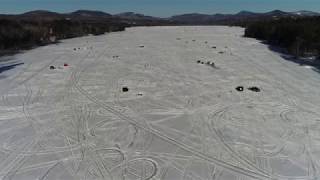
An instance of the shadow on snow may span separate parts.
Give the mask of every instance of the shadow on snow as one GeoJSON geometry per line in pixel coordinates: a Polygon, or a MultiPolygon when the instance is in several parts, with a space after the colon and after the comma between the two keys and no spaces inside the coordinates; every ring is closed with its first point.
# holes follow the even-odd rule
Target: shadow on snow
{"type": "Polygon", "coordinates": [[[304,66],[309,67],[314,71],[320,73],[320,60],[316,58],[305,58],[303,57],[297,58],[292,55],[288,54],[284,49],[276,46],[268,45],[268,48],[272,51],[278,53],[282,58],[283,59],[287,61],[293,62],[301,66],[304,66]]]}
{"type": "Polygon", "coordinates": [[[25,63],[16,63],[14,64],[1,66],[0,64],[0,74],[4,72],[12,69],[16,67],[17,66],[24,64],[25,63]]]}

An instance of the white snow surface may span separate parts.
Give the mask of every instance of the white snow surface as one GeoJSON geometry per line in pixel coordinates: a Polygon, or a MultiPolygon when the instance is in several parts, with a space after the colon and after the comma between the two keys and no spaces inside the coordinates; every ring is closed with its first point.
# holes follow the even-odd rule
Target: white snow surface
{"type": "Polygon", "coordinates": [[[59,44],[42,47],[15,56],[14,61],[25,63],[15,68],[1,73],[0,84],[0,179],[23,180],[46,180],[137,179],[141,180],[154,179],[175,180],[180,179],[223,180],[272,179],[316,179],[320,177],[320,73],[283,59],[265,45],[256,40],[242,37],[244,29],[235,27],[208,27],[145,27],[129,28],[124,32],[112,33],[100,36],[91,36],[66,40],[59,44]],[[248,90],[252,86],[260,87],[261,91],[255,92],[248,90]],[[245,91],[239,92],[234,89],[238,86],[243,86],[245,91]],[[214,66],[206,65],[207,61],[214,62],[214,66]],[[128,92],[122,92],[122,87],[128,87],[128,92]],[[52,65],[58,68],[52,70],[48,68],[52,65]],[[69,67],[64,67],[63,63],[68,63],[69,67]],[[205,64],[197,63],[198,59],[205,64]]]}

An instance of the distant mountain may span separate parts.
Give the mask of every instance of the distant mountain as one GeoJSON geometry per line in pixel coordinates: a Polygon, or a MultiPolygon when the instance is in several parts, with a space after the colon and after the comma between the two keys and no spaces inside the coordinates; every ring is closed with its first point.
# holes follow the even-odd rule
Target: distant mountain
{"type": "MultiPolygon", "coordinates": [[[[58,13],[44,10],[34,10],[36,11],[32,11],[28,12],[18,15],[17,16],[19,19],[44,19],[48,20],[55,19],[63,18],[63,15],[58,13]]],[[[16,16],[12,16],[10,16],[13,18],[16,16]]]]}
{"type": "Polygon", "coordinates": [[[30,11],[22,14],[19,16],[53,16],[51,17],[56,16],[61,16],[61,14],[54,12],[43,10],[36,10],[34,11],[30,11]]]}
{"type": "Polygon", "coordinates": [[[116,14],[113,16],[118,17],[123,19],[136,20],[157,20],[161,19],[161,18],[149,16],[145,16],[147,15],[131,12],[125,12],[123,13],[116,14]]]}
{"type": "Polygon", "coordinates": [[[191,13],[189,14],[185,14],[173,16],[169,19],[172,21],[190,24],[201,24],[205,22],[210,22],[210,21],[215,18],[211,15],[195,13],[191,13]]]}
{"type": "Polygon", "coordinates": [[[111,18],[112,16],[112,15],[101,11],[97,11],[83,10],[80,10],[73,12],[68,15],[80,17],[100,18],[111,18]]]}
{"type": "Polygon", "coordinates": [[[118,18],[121,22],[136,26],[143,25],[141,26],[146,26],[163,25],[170,25],[172,24],[170,20],[165,18],[161,18],[157,17],[149,16],[142,14],[131,12],[123,12],[125,13],[121,13],[113,15],[114,18],[118,18]]]}
{"type": "Polygon", "coordinates": [[[236,16],[247,17],[252,16],[256,16],[260,14],[258,13],[256,13],[248,11],[240,11],[239,13],[235,14],[236,16]]]}
{"type": "Polygon", "coordinates": [[[290,13],[279,10],[274,10],[269,12],[263,13],[261,13],[262,15],[267,16],[277,16],[281,17],[282,16],[288,16],[292,14],[290,13]]]}
{"type": "Polygon", "coordinates": [[[310,11],[302,10],[303,11],[299,11],[291,12],[291,14],[301,16],[320,16],[320,13],[310,11]]]}
{"type": "Polygon", "coordinates": [[[241,11],[235,14],[207,14],[193,13],[177,15],[167,18],[161,18],[149,16],[142,14],[131,12],[126,12],[118,14],[112,15],[108,13],[100,11],[84,10],[79,10],[74,12],[68,13],[59,13],[43,10],[37,10],[28,12],[18,15],[1,15],[0,13],[0,18],[13,19],[25,19],[29,20],[36,19],[50,20],[55,19],[83,20],[96,21],[109,21],[125,23],[131,25],[174,25],[184,25],[182,24],[191,25],[214,25],[219,24],[224,25],[237,24],[241,23],[266,19],[277,19],[283,17],[293,17],[295,18],[311,16],[320,16],[320,13],[309,11],[304,11],[286,12],[279,10],[275,10],[268,12],[263,13],[259,13],[247,11],[241,11]]]}
{"type": "Polygon", "coordinates": [[[247,11],[240,11],[239,13],[233,14],[216,14],[210,15],[206,14],[202,14],[194,13],[173,16],[169,19],[177,23],[186,24],[205,24],[203,25],[210,24],[230,24],[247,21],[253,21],[265,19],[272,19],[286,17],[295,17],[316,16],[320,16],[320,13],[309,11],[286,12],[285,12],[280,10],[274,10],[269,12],[263,13],[258,13],[247,11]]]}
{"type": "Polygon", "coordinates": [[[36,11],[32,11],[21,14],[15,15],[0,15],[0,18],[15,19],[22,19],[31,20],[36,19],[45,20],[64,19],[84,20],[95,20],[112,19],[113,15],[100,11],[80,10],[74,12],[68,13],[59,13],[43,10],[34,10],[36,11]]]}

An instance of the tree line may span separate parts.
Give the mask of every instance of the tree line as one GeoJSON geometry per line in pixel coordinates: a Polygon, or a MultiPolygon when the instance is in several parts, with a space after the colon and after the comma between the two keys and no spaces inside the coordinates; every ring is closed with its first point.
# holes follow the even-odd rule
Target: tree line
{"type": "Polygon", "coordinates": [[[279,46],[283,47],[290,53],[297,57],[302,56],[315,56],[319,57],[320,51],[320,17],[306,17],[302,18],[285,18],[259,21],[248,23],[245,30],[245,37],[250,37],[265,41],[270,44],[279,46]]]}
{"type": "Polygon", "coordinates": [[[108,32],[119,31],[123,31],[128,24],[114,22],[102,21],[88,21],[80,20],[76,21],[64,19],[42,20],[27,20],[5,19],[0,19],[0,54],[1,56],[1,51],[4,52],[30,48],[55,42],[61,39],[72,38],[87,35],[89,34],[98,35],[108,32]]]}

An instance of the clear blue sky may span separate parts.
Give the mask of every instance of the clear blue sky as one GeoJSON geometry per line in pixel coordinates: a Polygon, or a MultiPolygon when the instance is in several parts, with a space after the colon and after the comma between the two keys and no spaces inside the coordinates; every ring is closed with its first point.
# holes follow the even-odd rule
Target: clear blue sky
{"type": "Polygon", "coordinates": [[[218,13],[234,13],[242,10],[246,10],[258,12],[263,12],[278,9],[286,11],[305,10],[310,10],[320,12],[320,0],[0,0],[0,13],[19,13],[38,9],[55,11],[60,12],[69,12],[80,9],[99,10],[114,14],[115,13],[131,11],[155,16],[166,17],[176,14],[196,12],[201,13],[207,13],[211,14],[218,13]]]}

